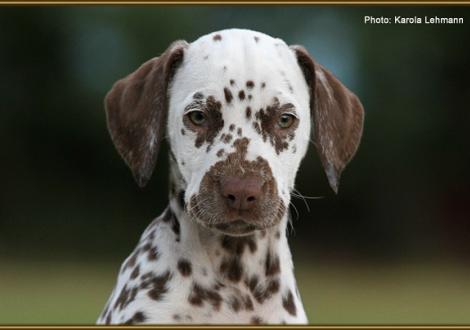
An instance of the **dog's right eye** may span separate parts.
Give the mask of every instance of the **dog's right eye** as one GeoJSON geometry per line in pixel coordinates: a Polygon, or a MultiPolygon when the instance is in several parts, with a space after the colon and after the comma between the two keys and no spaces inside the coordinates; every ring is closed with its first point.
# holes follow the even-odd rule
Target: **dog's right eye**
{"type": "Polygon", "coordinates": [[[190,120],[194,125],[199,126],[203,125],[206,121],[206,115],[201,111],[193,111],[188,114],[187,115],[190,120]]]}

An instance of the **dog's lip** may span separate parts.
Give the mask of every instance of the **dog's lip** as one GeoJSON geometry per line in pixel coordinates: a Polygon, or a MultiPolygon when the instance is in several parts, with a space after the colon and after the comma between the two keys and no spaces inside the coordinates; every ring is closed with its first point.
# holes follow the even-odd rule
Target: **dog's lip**
{"type": "Polygon", "coordinates": [[[217,224],[213,226],[218,230],[221,231],[227,234],[238,235],[242,235],[250,233],[258,229],[257,226],[253,225],[254,224],[249,223],[242,219],[236,219],[231,221],[217,224]]]}

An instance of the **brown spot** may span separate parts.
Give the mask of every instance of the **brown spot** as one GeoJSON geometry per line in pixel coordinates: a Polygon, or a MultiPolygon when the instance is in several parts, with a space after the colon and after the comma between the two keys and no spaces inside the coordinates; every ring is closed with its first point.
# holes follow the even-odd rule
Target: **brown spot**
{"type": "Polygon", "coordinates": [[[123,267],[123,271],[128,270],[126,269],[130,268],[134,267],[138,256],[140,252],[140,248],[137,248],[131,255],[127,260],[123,267]]]}
{"type": "Polygon", "coordinates": [[[204,96],[201,92],[197,92],[193,95],[193,99],[198,100],[200,100],[204,98],[204,96]]]}
{"type": "Polygon", "coordinates": [[[235,82],[232,78],[230,81],[229,81],[231,86],[234,86],[235,82]]]}
{"type": "Polygon", "coordinates": [[[181,134],[184,135],[185,135],[185,130],[183,129],[181,129],[181,134]]]}
{"type": "Polygon", "coordinates": [[[188,260],[184,259],[180,259],[177,264],[177,267],[180,272],[182,276],[186,277],[192,274],[192,267],[190,262],[188,260]]]}
{"type": "Polygon", "coordinates": [[[266,83],[264,82],[262,82],[261,87],[261,88],[265,88],[266,87],[266,83]]]}
{"type": "Polygon", "coordinates": [[[219,34],[217,34],[213,36],[213,40],[216,41],[221,41],[222,40],[222,36],[219,34]]]}
{"type": "Polygon", "coordinates": [[[134,300],[136,296],[138,291],[137,287],[131,288],[133,289],[128,288],[126,284],[122,289],[114,305],[114,309],[120,308],[118,309],[121,310],[125,308],[134,300]]]}
{"type": "Polygon", "coordinates": [[[257,44],[259,41],[259,37],[255,36],[254,35],[254,39],[257,44]]]}
{"type": "Polygon", "coordinates": [[[247,119],[250,119],[251,117],[252,112],[251,107],[248,106],[246,109],[245,114],[247,119]]]}
{"type": "Polygon", "coordinates": [[[230,141],[231,141],[233,137],[232,135],[228,133],[228,134],[225,135],[223,142],[226,143],[230,143],[230,141]]]}
{"type": "Polygon", "coordinates": [[[225,235],[222,238],[221,244],[222,248],[231,254],[234,254],[239,256],[243,254],[245,247],[248,247],[251,253],[255,252],[257,248],[255,237],[252,235],[241,237],[237,237],[225,235]]]}
{"type": "Polygon", "coordinates": [[[254,298],[256,299],[258,303],[262,304],[265,300],[269,299],[274,294],[278,292],[280,287],[279,281],[276,278],[275,280],[271,280],[267,282],[264,286],[261,285],[257,286],[253,293],[254,298]]]}
{"type": "Polygon", "coordinates": [[[231,103],[231,102],[233,98],[233,96],[230,90],[226,87],[224,89],[224,93],[225,99],[227,103],[231,103]]]}
{"type": "Polygon", "coordinates": [[[259,325],[264,323],[262,319],[261,318],[257,316],[253,316],[250,321],[251,324],[259,325]]]}
{"type": "Polygon", "coordinates": [[[221,110],[222,104],[212,96],[208,96],[205,101],[199,99],[192,102],[185,108],[185,112],[191,109],[196,109],[205,112],[207,120],[204,125],[198,126],[194,125],[188,117],[189,116],[183,116],[183,122],[186,128],[196,133],[197,135],[195,141],[195,147],[200,148],[204,143],[208,143],[209,146],[212,145],[214,139],[222,128],[223,128],[224,122],[222,118],[221,110]]]}
{"type": "Polygon", "coordinates": [[[239,127],[237,130],[237,134],[240,138],[242,135],[242,128],[239,127]]]}
{"type": "Polygon", "coordinates": [[[209,57],[209,55],[206,55],[202,58],[205,60],[207,60],[209,57]]]}
{"type": "Polygon", "coordinates": [[[144,289],[150,289],[147,294],[152,299],[158,301],[162,299],[167,292],[168,288],[167,283],[171,280],[172,276],[170,272],[167,271],[161,275],[157,276],[152,276],[152,277],[142,281],[140,286],[144,289]]]}
{"type": "Polygon", "coordinates": [[[289,289],[287,296],[283,297],[282,304],[283,302],[283,306],[286,311],[293,316],[296,316],[296,307],[293,296],[291,291],[289,289]]]}
{"type": "Polygon", "coordinates": [[[261,128],[258,122],[253,122],[253,127],[258,134],[262,134],[261,128]]]}
{"type": "Polygon", "coordinates": [[[138,311],[129,319],[125,322],[122,324],[127,325],[133,325],[137,324],[142,323],[146,320],[146,317],[143,312],[138,311]]]}
{"type": "Polygon", "coordinates": [[[187,300],[193,305],[198,306],[202,306],[206,300],[210,304],[211,304],[214,310],[219,310],[221,305],[222,299],[219,293],[214,290],[207,289],[196,283],[194,283],[190,294],[187,300]]]}
{"type": "Polygon", "coordinates": [[[245,285],[249,288],[252,293],[254,293],[258,285],[259,280],[257,275],[253,275],[250,279],[245,279],[245,285]]]}
{"type": "Polygon", "coordinates": [[[233,124],[232,123],[229,127],[229,130],[232,131],[235,129],[235,125],[233,124]]]}
{"type": "Polygon", "coordinates": [[[252,80],[248,80],[246,83],[246,87],[249,89],[252,89],[254,86],[254,82],[252,80]]]}
{"type": "Polygon", "coordinates": [[[241,263],[238,257],[231,257],[223,260],[220,266],[220,272],[225,276],[231,281],[236,283],[240,281],[242,276],[243,270],[241,263]]]}
{"type": "Polygon", "coordinates": [[[252,95],[250,93],[248,96],[248,100],[251,100],[252,99],[252,95]]]}
{"type": "Polygon", "coordinates": [[[241,305],[240,301],[236,296],[232,296],[230,299],[230,305],[231,309],[235,312],[237,312],[241,309],[241,305]]]}
{"type": "Polygon", "coordinates": [[[217,151],[216,155],[217,157],[221,157],[224,153],[224,149],[221,149],[217,151]]]}
{"type": "Polygon", "coordinates": [[[142,252],[144,253],[150,250],[152,246],[151,243],[146,243],[142,248],[142,252]]]}
{"type": "Polygon", "coordinates": [[[177,314],[175,314],[174,313],[173,318],[175,321],[180,321],[181,319],[181,315],[177,314]]]}
{"type": "Polygon", "coordinates": [[[130,278],[133,279],[137,278],[138,277],[140,272],[140,268],[138,264],[134,269],[130,275],[130,278]]]}
{"type": "Polygon", "coordinates": [[[242,90],[240,90],[238,94],[238,96],[240,100],[244,100],[245,98],[245,92],[242,90]]]}
{"type": "Polygon", "coordinates": [[[268,251],[265,262],[265,275],[268,276],[272,276],[278,274],[280,271],[280,261],[278,256],[277,255],[273,257],[272,257],[270,252],[268,251]]]}
{"type": "Polygon", "coordinates": [[[253,311],[254,309],[253,303],[249,295],[246,295],[243,300],[244,305],[245,309],[249,311],[253,311]]]}

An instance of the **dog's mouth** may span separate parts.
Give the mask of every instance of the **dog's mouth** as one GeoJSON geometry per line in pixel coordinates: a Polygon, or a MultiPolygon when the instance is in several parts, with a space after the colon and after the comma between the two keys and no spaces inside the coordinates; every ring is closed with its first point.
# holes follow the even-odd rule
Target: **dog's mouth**
{"type": "Polygon", "coordinates": [[[238,236],[242,236],[250,234],[259,229],[258,226],[252,224],[242,219],[238,219],[230,222],[221,223],[214,225],[213,228],[227,235],[238,236]]]}

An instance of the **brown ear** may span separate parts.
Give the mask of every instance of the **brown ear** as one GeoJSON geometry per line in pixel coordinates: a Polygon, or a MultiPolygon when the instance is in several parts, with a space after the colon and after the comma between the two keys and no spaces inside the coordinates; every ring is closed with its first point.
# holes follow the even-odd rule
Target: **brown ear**
{"type": "Polygon", "coordinates": [[[314,142],[331,188],[337,193],[341,174],[344,168],[354,155],[359,145],[363,127],[364,111],[361,103],[355,94],[350,91],[327,70],[317,63],[302,46],[291,46],[295,53],[298,62],[303,72],[310,89],[310,108],[313,122],[314,142]]]}
{"type": "Polygon", "coordinates": [[[105,105],[108,127],[112,139],[119,153],[130,168],[139,186],[144,187],[151,176],[155,166],[161,141],[164,135],[168,108],[168,102],[167,89],[170,81],[177,67],[181,63],[187,43],[183,41],[176,41],[160,57],[154,58],[146,62],[135,71],[124,78],[116,82],[105,98],[105,105]]]}

